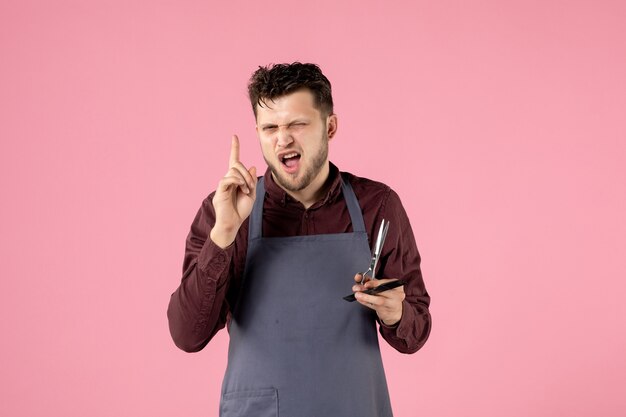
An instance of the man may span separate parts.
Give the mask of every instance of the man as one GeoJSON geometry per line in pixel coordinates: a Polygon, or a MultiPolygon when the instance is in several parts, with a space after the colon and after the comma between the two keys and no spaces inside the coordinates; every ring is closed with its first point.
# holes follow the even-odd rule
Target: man
{"type": "Polygon", "coordinates": [[[240,161],[238,136],[232,138],[229,169],[199,210],[188,234],[181,284],[171,297],[168,313],[171,334],[177,346],[188,352],[200,351],[219,330],[228,324],[230,339],[227,370],[224,378],[220,408],[220,416],[392,416],[376,330],[377,322],[384,339],[399,352],[414,353],[426,342],[430,331],[429,298],[420,273],[420,259],[406,214],[396,193],[383,184],[341,172],[328,160],[328,145],[337,133],[338,119],[334,113],[330,84],[317,65],[297,63],[260,67],[252,76],[248,88],[263,156],[269,168],[263,177],[257,179],[255,167],[247,167],[240,161]],[[368,269],[371,243],[383,218],[391,222],[376,274],[384,279],[362,281],[361,271],[368,269]],[[398,279],[406,280],[406,285],[370,296],[362,291],[398,279]],[[341,299],[352,290],[359,304],[341,299]]]}

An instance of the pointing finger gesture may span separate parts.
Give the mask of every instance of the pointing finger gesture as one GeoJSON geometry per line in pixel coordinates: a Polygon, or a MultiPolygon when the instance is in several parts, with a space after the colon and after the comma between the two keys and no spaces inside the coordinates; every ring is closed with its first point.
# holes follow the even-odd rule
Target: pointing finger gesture
{"type": "Polygon", "coordinates": [[[211,238],[219,247],[226,247],[233,242],[242,223],[250,215],[256,196],[256,167],[247,168],[239,161],[240,145],[237,135],[232,136],[229,163],[229,169],[219,183],[213,198],[213,204],[216,215],[216,223],[211,232],[211,238]]]}

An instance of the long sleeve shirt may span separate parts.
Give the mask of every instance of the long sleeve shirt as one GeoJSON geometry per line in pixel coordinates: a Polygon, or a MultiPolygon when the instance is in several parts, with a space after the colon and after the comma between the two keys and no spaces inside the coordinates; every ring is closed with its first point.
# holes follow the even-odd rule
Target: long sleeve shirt
{"type": "MultiPolygon", "coordinates": [[[[219,330],[227,324],[231,309],[237,299],[246,259],[248,240],[248,220],[244,221],[233,244],[223,250],[208,237],[215,222],[215,212],[212,204],[213,192],[203,202],[192,224],[187,237],[181,284],[171,296],[167,313],[171,335],[176,345],[184,351],[193,352],[201,350],[219,330]]],[[[397,194],[389,187],[379,182],[346,174],[358,199],[370,243],[376,236],[376,230],[383,218],[390,221],[389,231],[382,251],[377,274],[378,278],[398,278],[406,281],[401,321],[393,327],[386,326],[379,322],[379,330],[383,338],[400,353],[412,353],[421,348],[429,336],[431,325],[431,318],[429,310],[430,298],[425,288],[420,267],[420,257],[408,218],[397,194]]],[[[353,232],[348,209],[341,191],[342,176],[336,166],[331,163],[326,196],[307,209],[276,184],[269,170],[264,174],[266,194],[256,198],[264,198],[262,233],[264,237],[276,237],[353,232]]]]}

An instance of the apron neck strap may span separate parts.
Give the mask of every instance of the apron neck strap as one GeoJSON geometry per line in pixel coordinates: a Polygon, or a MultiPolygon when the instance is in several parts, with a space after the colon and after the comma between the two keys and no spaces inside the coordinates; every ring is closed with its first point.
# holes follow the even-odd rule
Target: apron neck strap
{"type": "MultiPolygon", "coordinates": [[[[365,226],[361,210],[356,196],[349,181],[344,173],[341,173],[341,183],[343,195],[349,212],[353,228],[353,232],[365,232],[365,226]]],[[[256,200],[249,218],[249,229],[248,238],[250,240],[262,237],[262,223],[263,205],[265,198],[265,194],[264,177],[261,177],[257,183],[256,194],[256,200]]]]}
{"type": "Polygon", "coordinates": [[[353,228],[353,232],[357,232],[361,233],[366,231],[363,218],[362,212],[358,202],[358,200],[349,181],[345,173],[341,173],[342,185],[342,190],[346,204],[348,208],[353,228]]]}

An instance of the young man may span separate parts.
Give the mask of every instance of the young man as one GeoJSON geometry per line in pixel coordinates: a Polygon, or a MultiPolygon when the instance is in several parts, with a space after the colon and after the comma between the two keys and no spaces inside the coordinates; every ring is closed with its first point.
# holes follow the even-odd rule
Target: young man
{"type": "Polygon", "coordinates": [[[227,370],[223,382],[220,416],[392,416],[376,330],[377,323],[383,338],[400,353],[415,353],[427,340],[431,325],[428,296],[420,273],[420,259],[408,219],[397,194],[384,184],[341,172],[328,160],[328,145],[337,133],[338,119],[334,113],[330,83],[315,64],[292,63],[259,68],[250,79],[249,94],[256,121],[256,129],[268,169],[263,177],[257,179],[255,167],[247,168],[239,159],[239,140],[233,135],[228,171],[199,209],[187,239],[182,282],[170,300],[168,315],[171,334],[177,346],[187,352],[200,351],[219,330],[228,324],[230,339],[227,370]],[[371,257],[370,242],[374,242],[382,219],[391,221],[376,275],[384,279],[362,281],[359,272],[367,269],[371,257]],[[362,291],[398,279],[406,280],[406,285],[370,296],[362,291]],[[341,299],[352,290],[359,304],[341,299]]]}

